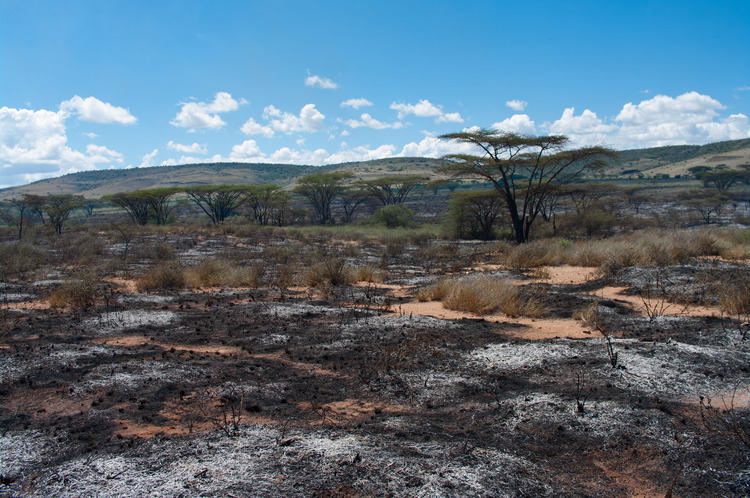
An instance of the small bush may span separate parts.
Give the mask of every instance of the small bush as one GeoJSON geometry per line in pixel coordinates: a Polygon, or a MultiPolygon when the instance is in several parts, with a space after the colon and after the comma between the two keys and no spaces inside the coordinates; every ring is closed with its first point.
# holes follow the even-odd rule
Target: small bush
{"type": "Polygon", "coordinates": [[[139,291],[150,291],[170,289],[179,289],[185,287],[185,277],[183,268],[178,262],[163,262],[158,264],[150,270],[142,277],[136,281],[136,286],[139,291]]]}
{"type": "Polygon", "coordinates": [[[27,243],[15,242],[0,244],[0,277],[5,278],[24,275],[41,267],[45,262],[47,258],[47,252],[36,246],[27,243]]]}
{"type": "Polygon", "coordinates": [[[87,277],[80,280],[71,280],[64,283],[50,294],[48,301],[51,308],[67,308],[75,310],[83,309],[94,304],[96,292],[96,280],[91,277],[87,277]]]}
{"type": "Polygon", "coordinates": [[[369,225],[380,225],[389,228],[410,228],[416,226],[414,219],[414,212],[405,206],[401,205],[391,205],[380,208],[371,216],[362,223],[369,225]]]}

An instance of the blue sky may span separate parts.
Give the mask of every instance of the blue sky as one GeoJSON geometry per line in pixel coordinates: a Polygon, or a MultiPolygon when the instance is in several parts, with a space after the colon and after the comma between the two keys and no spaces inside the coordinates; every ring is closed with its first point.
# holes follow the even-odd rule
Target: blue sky
{"type": "Polygon", "coordinates": [[[750,3],[746,1],[419,1],[340,1],[0,0],[0,186],[11,186],[75,171],[221,161],[326,164],[394,156],[441,156],[457,146],[436,139],[441,134],[479,127],[533,134],[563,133],[576,145],[602,144],[621,149],[677,144],[697,144],[750,137],[750,3]]]}

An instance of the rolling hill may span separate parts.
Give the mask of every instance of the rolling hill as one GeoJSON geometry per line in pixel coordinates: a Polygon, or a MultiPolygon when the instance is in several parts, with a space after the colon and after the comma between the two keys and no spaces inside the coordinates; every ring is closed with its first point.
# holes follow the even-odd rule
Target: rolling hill
{"type": "MultiPolygon", "coordinates": [[[[97,198],[110,194],[152,188],[209,184],[239,184],[274,183],[290,189],[298,178],[319,171],[351,171],[357,178],[366,179],[381,176],[416,174],[435,177],[435,170],[445,163],[440,159],[414,157],[410,158],[391,158],[360,162],[344,163],[319,167],[279,164],[226,163],[196,164],[142,168],[102,170],[74,173],[21,186],[0,190],[0,199],[8,199],[26,194],[78,194],[88,198],[97,198]]],[[[689,174],[688,168],[699,165],[716,166],[723,164],[730,168],[750,163],[750,139],[711,143],[701,146],[693,145],[671,146],[620,151],[618,162],[612,164],[606,173],[610,175],[642,175],[648,177],[664,174],[672,176],[689,174]]]]}

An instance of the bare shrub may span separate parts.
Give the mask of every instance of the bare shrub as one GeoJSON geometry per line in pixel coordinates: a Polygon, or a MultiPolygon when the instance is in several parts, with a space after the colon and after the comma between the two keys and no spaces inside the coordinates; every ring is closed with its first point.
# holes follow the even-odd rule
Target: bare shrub
{"type": "Polygon", "coordinates": [[[323,285],[337,286],[349,284],[353,281],[353,274],[351,270],[347,265],[345,259],[337,257],[326,257],[321,261],[311,266],[307,271],[305,275],[305,282],[308,286],[313,288],[323,285]]]}
{"type": "Polygon", "coordinates": [[[68,232],[55,241],[55,248],[59,256],[63,263],[77,265],[86,265],[91,263],[100,257],[104,252],[105,243],[98,237],[85,232],[68,232]]]}
{"type": "Polygon", "coordinates": [[[731,272],[730,275],[715,284],[718,295],[719,304],[722,314],[736,320],[739,324],[742,335],[744,341],[750,331],[750,268],[744,267],[731,272]]]}
{"type": "Polygon", "coordinates": [[[46,261],[48,254],[46,251],[32,244],[17,242],[0,244],[0,278],[4,278],[20,276],[33,271],[41,267],[46,261]]]}
{"type": "Polygon", "coordinates": [[[136,282],[137,289],[142,292],[145,291],[150,291],[170,289],[179,289],[185,286],[185,277],[183,267],[177,262],[163,262],[158,264],[147,272],[143,277],[139,278],[136,282]]]}
{"type": "Polygon", "coordinates": [[[198,396],[197,403],[198,408],[202,416],[215,427],[223,432],[226,436],[231,437],[238,435],[243,415],[244,404],[246,396],[244,389],[231,385],[222,390],[210,389],[206,389],[198,396]]]}
{"type": "MultiPolygon", "coordinates": [[[[700,402],[700,411],[701,417],[704,427],[709,433],[732,439],[740,442],[750,449],[750,411],[745,407],[738,406],[736,402],[737,392],[736,387],[729,400],[722,398],[722,407],[713,406],[711,398],[703,395],[699,396],[700,402]]],[[[750,389],[744,389],[750,394],[750,389]]]]}
{"type": "Polygon", "coordinates": [[[66,308],[74,310],[80,310],[94,304],[96,293],[96,279],[92,276],[86,276],[81,279],[71,280],[65,282],[51,293],[48,299],[50,307],[55,308],[66,308]]]}

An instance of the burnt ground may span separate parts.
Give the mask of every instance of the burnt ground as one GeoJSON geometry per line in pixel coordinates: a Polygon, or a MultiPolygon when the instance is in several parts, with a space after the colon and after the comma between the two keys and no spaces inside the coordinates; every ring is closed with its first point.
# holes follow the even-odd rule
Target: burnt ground
{"type": "MultiPolygon", "coordinates": [[[[742,324],[717,315],[676,316],[663,311],[650,316],[620,300],[598,299],[599,325],[609,340],[592,330],[591,338],[526,340],[517,334],[524,326],[507,319],[442,319],[399,312],[399,304],[411,299],[386,287],[342,285],[321,292],[269,284],[254,288],[166,290],[145,294],[109,286],[109,297],[77,311],[43,307],[44,298],[61,282],[54,273],[49,279],[11,279],[3,284],[6,312],[19,320],[0,340],[0,493],[7,496],[150,495],[170,496],[247,495],[354,496],[388,495],[429,496],[650,496],[736,496],[750,493],[750,430],[748,410],[750,340],[742,340],[742,324]]],[[[612,279],[594,279],[585,284],[536,286],[533,290],[552,316],[573,319],[574,311],[588,306],[599,289],[615,283],[634,295],[655,282],[651,269],[625,268],[612,279]]],[[[440,274],[440,262],[421,266],[409,257],[420,249],[409,246],[376,254],[365,248],[347,260],[351,265],[372,260],[388,271],[386,282],[410,290],[440,274]]],[[[694,267],[661,268],[662,281],[695,297],[713,272],[728,272],[728,263],[696,261],[694,267]]],[[[186,261],[219,252],[228,241],[204,240],[191,245],[172,240],[178,259],[186,261]]],[[[150,262],[135,258],[116,271],[124,279],[143,273],[150,262]]],[[[446,256],[455,268],[463,249],[446,256]]],[[[253,246],[253,241],[231,241],[235,247],[253,246]]],[[[663,283],[664,299],[675,296],[663,283]]],[[[260,262],[267,247],[253,252],[260,262]]]]}

